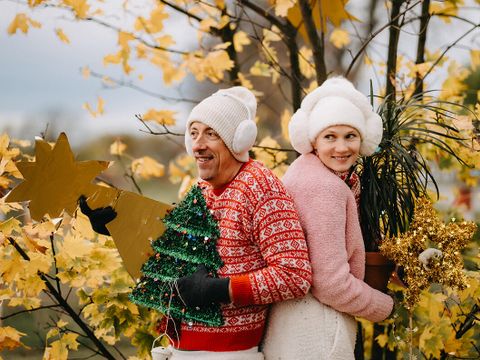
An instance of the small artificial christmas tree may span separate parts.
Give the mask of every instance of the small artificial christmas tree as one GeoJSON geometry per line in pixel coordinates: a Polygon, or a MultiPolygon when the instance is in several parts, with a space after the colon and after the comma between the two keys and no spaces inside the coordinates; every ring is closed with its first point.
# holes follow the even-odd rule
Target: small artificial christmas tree
{"type": "Polygon", "coordinates": [[[216,249],[216,242],[220,235],[218,225],[207,207],[200,188],[195,184],[185,197],[163,220],[166,226],[166,230],[161,237],[152,242],[152,247],[155,252],[142,267],[142,277],[136,285],[130,295],[131,301],[139,305],[150,307],[174,318],[200,322],[213,326],[220,326],[223,322],[219,305],[212,305],[200,308],[190,308],[186,306],[178,295],[175,284],[175,280],[181,277],[192,274],[196,271],[198,265],[202,263],[213,277],[217,276],[217,271],[223,264],[216,249]]]}

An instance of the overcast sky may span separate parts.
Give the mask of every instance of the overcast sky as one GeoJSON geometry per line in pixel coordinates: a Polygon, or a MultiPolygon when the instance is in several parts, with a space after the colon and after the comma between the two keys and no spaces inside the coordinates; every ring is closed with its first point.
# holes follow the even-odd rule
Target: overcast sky
{"type": "MultiPolygon", "coordinates": [[[[135,114],[142,113],[153,107],[158,108],[166,108],[186,112],[189,107],[181,107],[173,102],[169,104],[130,89],[105,89],[99,79],[82,77],[80,69],[86,65],[94,71],[118,78],[123,77],[117,66],[103,67],[103,55],[117,52],[117,36],[115,32],[93,23],[77,23],[66,19],[66,12],[43,9],[34,11],[31,16],[43,24],[41,29],[31,29],[27,35],[18,32],[12,36],[7,35],[7,28],[16,13],[26,11],[25,7],[10,1],[0,0],[0,131],[7,131],[17,137],[31,138],[44,130],[47,123],[57,120],[56,131],[66,131],[74,144],[85,138],[104,133],[123,133],[136,134],[142,126],[135,118],[135,114]],[[88,102],[96,107],[97,95],[105,99],[105,115],[94,118],[81,108],[83,103],[88,102]],[[60,26],[71,40],[70,44],[61,43],[53,30],[60,26]]],[[[169,88],[164,86],[161,79],[161,72],[148,65],[140,69],[145,79],[137,82],[143,87],[156,93],[177,97],[182,89],[169,88]]],[[[188,39],[180,39],[180,46],[188,44],[188,39]]],[[[175,28],[185,33],[185,28],[176,24],[175,28]]]]}

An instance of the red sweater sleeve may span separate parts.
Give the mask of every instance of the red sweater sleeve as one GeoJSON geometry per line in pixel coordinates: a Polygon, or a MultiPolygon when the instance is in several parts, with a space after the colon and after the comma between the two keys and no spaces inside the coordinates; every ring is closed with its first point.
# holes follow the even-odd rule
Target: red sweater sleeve
{"type": "Polygon", "coordinates": [[[231,283],[233,302],[237,305],[266,304],[304,296],[309,290],[312,280],[312,274],[308,254],[307,246],[298,216],[291,198],[288,194],[275,191],[268,191],[263,197],[254,212],[253,217],[254,240],[258,245],[266,265],[265,267],[243,275],[231,277],[231,283]]]}

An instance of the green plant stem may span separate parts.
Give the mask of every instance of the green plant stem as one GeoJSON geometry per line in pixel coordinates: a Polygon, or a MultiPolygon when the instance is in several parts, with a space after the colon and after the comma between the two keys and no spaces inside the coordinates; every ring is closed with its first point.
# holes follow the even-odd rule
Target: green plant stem
{"type": "MultiPolygon", "coordinates": [[[[48,280],[43,273],[39,272],[38,271],[38,275],[44,282],[48,290],[54,297],[58,303],[59,306],[65,310],[68,314],[82,330],[86,335],[95,345],[100,353],[106,358],[111,360],[115,360],[115,358],[107,349],[101,341],[97,338],[93,332],[77,314],[69,304],[65,300],[57,290],[48,280]]],[[[9,237],[8,240],[16,250],[25,260],[30,261],[30,257],[26,253],[18,244],[14,239],[9,237]]]]}

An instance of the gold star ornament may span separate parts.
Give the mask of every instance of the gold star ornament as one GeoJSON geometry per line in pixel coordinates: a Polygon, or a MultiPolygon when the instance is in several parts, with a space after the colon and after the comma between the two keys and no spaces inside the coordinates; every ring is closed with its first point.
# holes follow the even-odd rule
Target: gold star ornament
{"type": "Polygon", "coordinates": [[[426,198],[420,198],[416,201],[414,216],[408,231],[397,237],[388,237],[383,240],[379,250],[387,257],[404,267],[406,287],[404,302],[409,310],[418,302],[421,291],[427,288],[433,283],[438,283],[453,288],[464,289],[466,285],[466,279],[463,269],[463,262],[461,251],[471,240],[476,230],[476,223],[464,221],[459,222],[453,219],[447,225],[439,218],[430,200],[426,198]],[[428,248],[436,248],[442,252],[442,256],[429,258],[428,267],[419,259],[419,255],[428,248]]]}
{"type": "Polygon", "coordinates": [[[25,161],[17,162],[16,165],[25,180],[11,191],[5,200],[9,202],[30,201],[29,207],[31,216],[34,220],[39,221],[47,214],[51,217],[59,217],[64,210],[72,216],[77,206],[77,201],[80,195],[88,195],[91,191],[91,181],[101,172],[108,167],[109,162],[101,161],[86,161],[76,162],[65,133],[61,133],[53,147],[42,139],[36,141],[35,154],[35,162],[25,161]]]}

